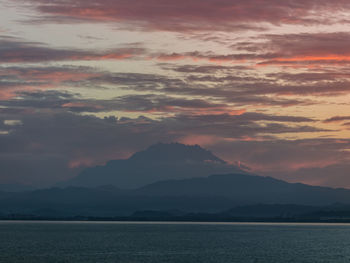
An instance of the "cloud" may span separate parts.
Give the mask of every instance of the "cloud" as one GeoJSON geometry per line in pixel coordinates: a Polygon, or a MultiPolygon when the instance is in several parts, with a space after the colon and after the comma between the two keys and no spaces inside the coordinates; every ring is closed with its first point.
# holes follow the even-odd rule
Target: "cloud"
{"type": "MultiPolygon", "coordinates": [[[[255,53],[244,53],[220,55],[209,52],[205,53],[196,51],[184,53],[157,54],[151,55],[157,59],[168,57],[179,59],[190,58],[194,60],[235,62],[240,64],[235,66],[203,65],[176,65],[167,66],[161,63],[159,65],[165,69],[183,73],[186,77],[172,77],[160,75],[129,73],[124,74],[101,72],[89,70],[65,69],[61,68],[37,69],[12,68],[12,72],[0,73],[3,77],[1,85],[10,90],[15,83],[26,88],[37,86],[46,87],[42,84],[46,80],[46,85],[52,85],[59,82],[82,85],[86,85],[89,81],[91,85],[99,84],[124,85],[129,89],[146,90],[156,89],[166,92],[182,92],[194,95],[201,93],[210,96],[215,96],[209,87],[215,85],[216,94],[226,98],[241,98],[241,101],[256,100],[258,104],[289,106],[306,103],[300,100],[288,101],[283,98],[270,98],[261,96],[272,94],[287,95],[308,95],[312,94],[323,95],[341,94],[349,91],[349,76],[342,66],[338,72],[329,72],[328,68],[322,71],[321,67],[336,63],[343,66],[347,63],[350,50],[346,44],[350,38],[348,33],[316,33],[312,34],[274,35],[264,35],[265,41],[257,43],[253,42],[237,44],[236,49],[243,50],[255,49],[255,53]],[[314,72],[271,74],[264,76],[258,73],[260,69],[245,65],[248,60],[255,65],[298,65],[307,68],[311,65],[320,69],[314,72]],[[31,82],[5,81],[14,77],[18,79],[29,78],[31,82]]],[[[50,48],[37,43],[24,42],[17,39],[6,38],[0,41],[0,50],[5,51],[0,54],[0,61],[7,62],[38,62],[76,60],[87,60],[140,58],[150,51],[140,48],[123,48],[106,51],[67,50],[50,48]]],[[[2,97],[9,97],[13,92],[4,93],[2,97]]]]}
{"type": "Polygon", "coordinates": [[[28,0],[36,9],[44,15],[43,19],[70,23],[78,21],[101,22],[112,22],[127,25],[135,29],[179,31],[208,31],[213,30],[232,31],[236,30],[260,28],[257,23],[268,23],[277,25],[286,24],[328,24],[342,19],[342,17],[335,18],[333,14],[349,9],[349,3],[344,0],[338,0],[330,2],[325,0],[300,0],[290,1],[268,0],[224,0],[219,2],[215,0],[192,0],[188,1],[180,0],[176,2],[169,0],[154,0],[150,1],[134,0],[118,0],[114,1],[102,0],[98,2],[90,0],[80,0],[64,1],[56,0],[48,2],[43,0],[28,0]],[[330,14],[326,18],[324,14],[330,14]]]}
{"type": "Polygon", "coordinates": [[[334,162],[334,164],[327,162],[322,164],[320,161],[320,168],[315,164],[316,167],[307,167],[299,169],[295,171],[285,171],[280,174],[280,177],[284,178],[292,182],[298,182],[302,181],[309,184],[340,188],[345,188],[343,187],[349,188],[350,184],[350,179],[348,173],[350,166],[347,162],[334,162]]]}
{"type": "Polygon", "coordinates": [[[0,76],[4,78],[14,80],[29,81],[36,81],[42,83],[63,83],[69,81],[78,81],[86,79],[90,77],[94,77],[99,76],[99,72],[93,68],[81,66],[71,66],[67,65],[59,67],[60,66],[35,66],[31,65],[26,67],[16,66],[0,67],[0,76]]]}
{"type": "Polygon", "coordinates": [[[273,138],[278,134],[289,133],[302,133],[325,132],[328,130],[325,130],[306,125],[291,125],[290,122],[311,121],[306,118],[299,119],[298,117],[286,116],[274,116],[256,113],[245,113],[238,115],[230,115],[226,114],[216,115],[201,115],[197,116],[179,115],[172,118],[164,119],[164,123],[174,132],[186,136],[193,134],[198,135],[206,135],[215,136],[228,139],[245,140],[250,137],[253,140],[273,138]]]}
{"type": "Polygon", "coordinates": [[[246,140],[250,138],[265,140],[278,134],[308,132],[320,132],[325,131],[307,125],[314,123],[313,119],[303,117],[287,116],[248,112],[238,112],[231,114],[217,113],[210,115],[210,110],[221,106],[198,100],[184,100],[161,96],[149,96],[122,97],[110,104],[111,100],[98,102],[104,107],[119,107],[123,110],[129,110],[128,103],[140,107],[142,111],[158,106],[163,112],[163,107],[170,105],[174,107],[186,108],[191,107],[192,111],[203,110],[202,114],[189,113],[181,111],[172,116],[163,115],[157,119],[152,119],[141,116],[137,118],[115,117],[102,118],[74,113],[76,108],[80,107],[87,111],[92,111],[96,104],[90,105],[91,101],[83,100],[77,95],[65,92],[51,91],[44,92],[28,92],[20,94],[22,99],[6,100],[1,106],[0,129],[7,132],[0,134],[0,163],[4,163],[2,181],[30,181],[41,186],[56,182],[72,176],[86,166],[101,164],[111,159],[128,157],[132,153],[156,142],[183,141],[196,137],[201,138],[208,144],[223,140],[246,140]],[[9,119],[14,125],[9,126],[9,119]],[[16,171],[20,163],[21,169],[16,171]]]}
{"type": "Polygon", "coordinates": [[[114,118],[108,118],[102,119],[90,116],[82,116],[70,113],[52,113],[20,114],[22,125],[16,127],[5,135],[0,135],[1,154],[0,163],[7,165],[2,165],[2,180],[22,181],[33,182],[34,184],[45,185],[70,177],[79,171],[78,165],[103,163],[108,160],[116,158],[126,157],[136,149],[146,147],[150,141],[165,140],[165,135],[162,135],[161,131],[157,132],[157,127],[149,126],[153,121],[142,118],[128,121],[118,120],[114,118]]]}
{"type": "MultiPolygon", "coordinates": [[[[157,59],[161,62],[167,62],[185,60],[190,60],[194,62],[203,62],[233,64],[238,64],[236,68],[245,66],[245,71],[252,67],[272,66],[277,67],[305,68],[307,69],[323,67],[329,65],[341,67],[348,65],[350,62],[350,47],[346,44],[350,39],[350,34],[347,32],[333,32],[331,33],[296,33],[290,34],[261,34],[257,36],[249,38],[242,42],[236,41],[231,45],[232,53],[220,54],[212,52],[203,52],[195,51],[180,53],[165,53],[153,54],[153,58],[157,59]]],[[[179,67],[180,70],[185,68],[179,67]]],[[[192,69],[187,67],[188,70],[192,69]]]]}
{"type": "Polygon", "coordinates": [[[190,64],[184,65],[177,65],[164,63],[160,63],[159,66],[164,69],[182,73],[186,73],[191,74],[189,73],[202,74],[214,74],[218,72],[227,72],[243,70],[248,71],[252,68],[242,66],[212,65],[188,65],[190,64]]]}
{"type": "MultiPolygon", "coordinates": [[[[292,93],[299,94],[330,92],[329,86],[324,85],[317,90],[314,85],[302,86],[282,85],[274,81],[247,77],[231,76],[233,72],[227,72],[228,77],[221,77],[215,84],[202,83],[202,78],[195,82],[195,78],[189,77],[188,79],[154,74],[126,73],[112,73],[94,78],[90,78],[88,81],[97,85],[101,85],[105,84],[114,85],[126,90],[140,92],[155,92],[160,93],[187,96],[199,96],[213,98],[229,103],[234,103],[241,106],[248,105],[292,106],[313,103],[310,101],[287,98],[276,98],[263,95],[292,93]]],[[[348,85],[344,84],[337,88],[341,91],[348,90],[348,85]]],[[[207,78],[215,79],[216,77],[209,77],[207,78]]],[[[332,91],[336,92],[335,87],[332,91]]]]}
{"type": "Polygon", "coordinates": [[[249,41],[236,43],[231,47],[237,50],[240,50],[240,57],[251,60],[255,60],[258,66],[264,66],[303,67],[309,68],[320,67],[327,65],[342,66],[349,64],[350,60],[350,51],[349,46],[345,44],[350,40],[350,34],[346,32],[318,33],[309,32],[311,33],[285,34],[268,34],[261,36],[259,40],[264,39],[264,41],[257,42],[254,38],[249,41]]]}
{"type": "MultiPolygon", "coordinates": [[[[303,0],[284,1],[278,0],[151,0],[147,1],[135,0],[70,0],[15,0],[15,9],[24,7],[31,20],[25,35],[18,31],[9,31],[5,34],[19,34],[30,37],[39,32],[29,27],[36,23],[65,23],[110,23],[112,30],[104,28],[105,43],[92,32],[76,35],[74,31],[67,31],[67,35],[83,38],[109,45],[121,35],[139,42],[115,46],[111,49],[87,49],[89,47],[61,48],[10,36],[0,36],[0,165],[3,169],[2,181],[23,181],[46,185],[74,175],[83,167],[101,164],[111,159],[127,157],[132,153],[160,141],[177,141],[203,144],[233,163],[237,161],[251,167],[253,171],[289,180],[294,176],[305,182],[331,184],[331,175],[325,175],[333,167],[342,180],[347,181],[341,173],[347,169],[349,142],[345,140],[324,138],[337,135],[339,131],[324,129],[325,124],[346,129],[349,116],[336,116],[323,120],[309,106],[306,117],[300,116],[309,105],[330,107],[336,104],[331,96],[345,95],[349,93],[350,36],[348,32],[326,32],[344,28],[350,21],[345,19],[350,7],[349,1],[303,0]],[[106,60],[128,60],[128,65],[118,72],[119,66],[97,62],[106,60]],[[151,35],[155,31],[171,31],[172,40],[160,39],[164,34],[151,35]],[[144,31],[143,35],[127,34],[120,29],[144,31]],[[81,66],[87,64],[100,65],[106,69],[81,66]],[[297,138],[312,137],[315,139],[283,140],[283,138],[297,138]],[[256,30],[237,34],[238,30],[256,30]],[[139,61],[151,67],[144,69],[139,61]]],[[[40,33],[48,29],[40,26],[40,33]]]]}
{"type": "Polygon", "coordinates": [[[258,63],[260,65],[288,65],[288,64],[297,66],[300,65],[315,66],[320,65],[320,66],[329,64],[336,65],[345,65],[350,63],[350,51],[349,46],[344,43],[350,40],[350,34],[346,32],[337,32],[335,33],[308,33],[300,34],[278,35],[268,35],[269,42],[259,48],[268,48],[273,51],[275,57],[258,63]]]}
{"type": "MultiPolygon", "coordinates": [[[[308,105],[314,103],[310,100],[293,98],[266,96],[272,94],[297,94],[343,92],[348,90],[347,82],[337,83],[338,87],[331,87],[326,84],[313,83],[308,85],[282,85],[270,79],[261,78],[233,69],[234,75],[231,70],[225,69],[224,76],[220,77],[211,75],[195,74],[184,77],[173,77],[169,75],[133,73],[113,73],[87,67],[76,67],[68,66],[56,67],[50,66],[46,67],[29,66],[25,67],[0,67],[0,95],[3,100],[8,100],[26,92],[50,90],[56,89],[62,91],[68,88],[83,89],[81,88],[96,89],[106,88],[126,91],[132,94],[116,99],[105,99],[102,106],[102,101],[87,100],[75,98],[74,102],[80,104],[67,104],[66,106],[78,111],[83,109],[86,104],[92,105],[91,110],[95,111],[122,110],[120,109],[139,111],[148,111],[161,112],[163,107],[164,112],[170,112],[172,108],[174,112],[197,108],[200,101],[204,110],[210,103],[212,111],[223,112],[232,112],[243,109],[247,106],[261,106],[288,107],[296,105],[308,105]],[[151,98],[145,94],[150,92],[159,94],[151,98]],[[187,106],[175,100],[187,101],[187,106]],[[141,99],[144,107],[140,105],[141,99]],[[173,98],[171,100],[165,97],[173,98]]],[[[66,103],[73,101],[62,101],[66,103]]]]}
{"type": "Polygon", "coordinates": [[[0,37],[0,63],[17,63],[38,62],[61,61],[79,61],[102,60],[120,60],[133,58],[137,54],[144,51],[140,48],[119,48],[98,52],[90,50],[72,49],[62,49],[49,47],[41,43],[31,42],[27,42],[21,39],[4,37],[0,37]]]}
{"type": "Polygon", "coordinates": [[[53,90],[45,91],[24,91],[16,93],[16,98],[5,100],[0,102],[0,106],[12,108],[25,108],[34,110],[43,109],[53,110],[62,109],[68,110],[74,112],[110,112],[114,111],[133,112],[139,112],[140,114],[153,113],[164,113],[175,114],[179,113],[200,114],[206,114],[210,113],[217,114],[222,113],[239,114],[244,113],[244,110],[235,110],[222,103],[214,103],[199,99],[190,99],[161,95],[153,95],[149,94],[139,95],[128,95],[107,99],[92,99],[84,98],[79,94],[75,94],[63,91],[53,90]]]}
{"type": "Polygon", "coordinates": [[[330,118],[329,118],[323,121],[325,123],[340,122],[350,120],[350,116],[335,116],[330,118]]]}
{"type": "Polygon", "coordinates": [[[19,93],[27,91],[35,91],[52,89],[56,88],[61,90],[71,83],[83,82],[86,79],[97,76],[101,73],[91,68],[87,67],[79,67],[65,66],[61,67],[49,66],[18,66],[0,67],[0,100],[8,100],[17,96],[19,93]]]}
{"type": "Polygon", "coordinates": [[[317,138],[315,139],[283,140],[264,140],[260,141],[254,140],[244,140],[227,141],[229,140],[218,141],[210,146],[213,151],[219,153],[222,158],[226,160],[235,160],[247,165],[256,173],[271,176],[292,182],[302,182],[315,185],[325,185],[339,187],[350,187],[350,181],[347,177],[348,165],[350,156],[348,150],[350,145],[350,141],[346,139],[333,139],[317,138]]]}
{"type": "Polygon", "coordinates": [[[297,83],[301,84],[306,83],[324,82],[333,83],[337,81],[345,81],[349,79],[350,77],[350,72],[348,72],[348,70],[344,68],[341,68],[337,70],[321,70],[312,72],[294,73],[279,72],[277,73],[271,73],[266,76],[277,79],[282,80],[285,82],[293,83],[297,83]]]}

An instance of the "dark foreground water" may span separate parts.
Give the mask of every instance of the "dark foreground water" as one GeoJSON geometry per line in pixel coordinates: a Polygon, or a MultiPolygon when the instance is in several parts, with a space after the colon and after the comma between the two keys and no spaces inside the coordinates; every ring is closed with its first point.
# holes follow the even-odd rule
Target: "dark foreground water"
{"type": "Polygon", "coordinates": [[[70,223],[58,222],[0,222],[0,263],[22,262],[29,263],[71,262],[75,263],[102,262],[118,262],[122,263],[141,262],[172,262],[176,263],[187,262],[239,263],[260,262],[272,263],[277,262],[337,262],[335,263],[350,262],[350,225],[267,224],[211,224],[195,223],[191,224],[127,223],[94,223],[74,222],[70,223]]]}

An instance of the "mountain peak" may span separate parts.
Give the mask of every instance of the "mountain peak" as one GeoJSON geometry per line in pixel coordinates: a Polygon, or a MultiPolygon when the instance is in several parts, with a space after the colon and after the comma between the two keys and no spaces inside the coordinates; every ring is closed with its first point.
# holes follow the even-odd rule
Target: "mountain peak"
{"type": "Polygon", "coordinates": [[[108,161],[105,166],[99,166],[88,168],[83,171],[76,177],[66,182],[64,185],[68,185],[94,187],[104,185],[113,185],[123,189],[128,189],[135,188],[159,181],[171,179],[183,179],[197,177],[205,177],[214,174],[241,173],[246,173],[240,167],[226,163],[225,161],[219,158],[209,151],[202,148],[198,145],[186,145],[178,143],[158,143],[132,155],[129,159],[115,160],[108,161]]]}
{"type": "Polygon", "coordinates": [[[198,145],[187,145],[179,143],[158,143],[153,145],[152,145],[145,150],[136,153],[130,157],[130,160],[137,161],[143,161],[172,162],[210,162],[222,164],[225,164],[226,162],[216,156],[211,152],[203,148],[198,145]]]}

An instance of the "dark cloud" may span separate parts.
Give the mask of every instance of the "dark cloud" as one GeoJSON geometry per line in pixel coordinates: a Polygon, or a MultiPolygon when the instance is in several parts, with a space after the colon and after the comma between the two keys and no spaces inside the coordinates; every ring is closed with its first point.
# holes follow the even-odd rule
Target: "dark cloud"
{"type": "MultiPolygon", "coordinates": [[[[83,116],[65,112],[60,113],[40,113],[21,115],[20,118],[23,124],[15,128],[8,135],[0,135],[0,144],[1,154],[0,163],[7,163],[3,168],[1,174],[2,181],[7,180],[32,182],[36,184],[46,184],[61,180],[75,174],[80,169],[73,169],[83,166],[91,165],[119,157],[126,157],[136,149],[146,147],[150,142],[166,140],[165,135],[158,131],[156,122],[143,118],[132,120],[118,120],[114,118],[108,118],[102,119],[90,116],[83,116]]],[[[13,115],[8,115],[1,118],[13,118],[13,115]]]]}
{"type": "MultiPolygon", "coordinates": [[[[251,67],[273,66],[290,67],[295,68],[299,67],[308,68],[326,66],[330,65],[335,66],[347,66],[350,62],[350,49],[347,44],[350,40],[350,34],[347,32],[336,32],[332,33],[315,33],[281,34],[262,34],[257,37],[253,37],[243,42],[237,42],[230,47],[235,51],[231,54],[220,54],[212,52],[202,52],[196,51],[181,53],[166,53],[154,54],[153,57],[164,62],[175,61],[189,59],[217,63],[238,63],[242,65],[248,62],[251,67]]],[[[248,65],[244,69],[248,71],[248,65]]],[[[188,68],[193,71],[193,68],[188,68]]],[[[179,67],[180,70],[184,68],[179,67]]]]}
{"type": "MultiPolygon", "coordinates": [[[[178,114],[174,116],[151,119],[142,116],[137,118],[116,117],[100,118],[72,113],[66,107],[62,107],[62,103],[76,99],[75,95],[53,91],[21,94],[24,101],[12,104],[9,100],[7,107],[18,108],[22,111],[3,111],[0,120],[0,130],[5,130],[9,133],[0,135],[0,163],[7,163],[3,166],[1,181],[19,182],[28,181],[40,185],[46,185],[74,175],[83,167],[104,163],[111,159],[127,157],[135,151],[146,147],[150,144],[162,141],[185,141],[190,142],[191,136],[201,138],[226,138],[232,140],[245,140],[249,138],[272,138],[275,134],[324,131],[307,125],[315,120],[307,118],[290,116],[277,116],[258,113],[245,113],[237,115],[220,114],[212,115],[196,115],[178,114]],[[23,112],[28,107],[33,107],[34,111],[23,112]],[[298,123],[304,121],[304,126],[298,123]]],[[[171,103],[187,107],[189,102],[161,97],[158,103],[162,103],[161,99],[165,100],[164,104],[171,103]]],[[[201,101],[195,101],[191,107],[205,107],[209,108],[214,106],[201,101]]],[[[146,98],[124,98],[120,100],[137,99],[142,99],[138,102],[142,107],[146,98]]]]}
{"type": "Polygon", "coordinates": [[[348,65],[350,61],[350,47],[346,44],[350,39],[350,34],[347,32],[335,32],[333,33],[310,33],[267,35],[260,37],[266,41],[264,42],[257,42],[253,39],[249,42],[236,43],[232,48],[240,50],[240,55],[248,59],[255,60],[257,65],[264,66],[272,65],[298,67],[307,67],[311,68],[317,66],[336,65],[341,66],[348,65]],[[251,52],[247,54],[241,52],[251,52]]]}
{"type": "Polygon", "coordinates": [[[249,71],[251,68],[243,66],[233,66],[213,65],[178,65],[163,63],[159,63],[160,67],[166,70],[171,70],[176,72],[187,73],[213,74],[219,72],[230,72],[234,70],[239,71],[249,71]]]}
{"type": "MultiPolygon", "coordinates": [[[[321,95],[328,95],[345,93],[349,91],[349,80],[347,72],[329,72],[328,70],[295,74],[287,73],[275,73],[264,76],[258,75],[256,69],[239,66],[221,66],[213,65],[197,66],[193,65],[167,66],[161,64],[162,68],[183,73],[184,77],[172,77],[159,75],[130,73],[122,74],[84,70],[56,68],[44,69],[12,69],[12,72],[2,73],[2,79],[0,86],[5,87],[9,90],[15,85],[27,87],[44,86],[45,80],[47,85],[51,85],[59,81],[78,86],[90,86],[107,84],[123,86],[128,89],[143,91],[157,90],[163,92],[181,92],[185,94],[196,95],[220,96],[231,99],[240,98],[244,101],[248,95],[257,100],[261,105],[268,101],[268,97],[260,98],[256,97],[270,94],[321,95]],[[27,78],[31,80],[26,82],[22,79],[27,78]],[[281,80],[287,82],[282,84],[281,80]],[[17,81],[13,82],[14,77],[17,81]]],[[[204,59],[215,62],[220,61],[234,61],[249,60],[258,65],[274,63],[281,64],[300,64],[309,67],[312,63],[320,66],[329,64],[330,62],[343,64],[350,60],[350,50],[346,44],[350,38],[348,33],[336,33],[322,34],[271,35],[265,35],[266,41],[261,43],[251,43],[247,49],[256,48],[256,53],[220,55],[210,53],[192,52],[181,54],[157,54],[154,58],[166,60],[189,58],[204,59]]],[[[36,43],[28,43],[5,38],[0,44],[0,48],[4,51],[0,55],[0,61],[9,62],[37,62],[69,60],[89,60],[130,58],[122,54],[140,55],[147,51],[137,48],[127,49],[123,48],[112,51],[97,52],[93,51],[52,49],[36,43]]],[[[304,103],[296,100],[290,102],[280,99],[273,99],[266,105],[279,105],[286,106],[304,103]]],[[[244,49],[242,44],[235,48],[244,49]]]]}
{"type": "Polygon", "coordinates": [[[261,48],[268,48],[274,52],[284,54],[282,55],[286,57],[303,56],[315,56],[319,55],[320,56],[332,54],[335,55],[350,55],[350,49],[346,42],[350,40],[350,34],[347,32],[336,32],[334,33],[302,33],[298,34],[276,35],[266,35],[267,39],[270,41],[265,44],[262,44],[261,48]]]}
{"type": "Polygon", "coordinates": [[[239,76],[232,76],[230,71],[227,76],[223,77],[208,76],[200,77],[179,78],[148,74],[124,73],[113,73],[93,78],[88,79],[88,81],[97,85],[114,85],[127,90],[131,90],[139,92],[154,92],[168,94],[187,96],[204,96],[214,98],[229,103],[234,103],[241,106],[246,105],[292,106],[294,105],[311,104],[311,101],[286,98],[276,98],[264,96],[271,94],[306,94],[335,93],[338,91],[347,91],[348,87],[347,83],[338,83],[333,85],[337,86],[330,89],[329,85],[324,84],[320,87],[316,84],[299,86],[287,85],[282,85],[272,80],[268,80],[263,78],[239,76]]]}
{"type": "Polygon", "coordinates": [[[0,102],[0,105],[4,107],[15,109],[15,108],[20,109],[30,109],[34,110],[45,109],[57,109],[62,108],[62,105],[76,99],[79,100],[79,97],[67,92],[52,90],[46,91],[31,91],[33,92],[25,91],[17,93],[17,97],[13,99],[5,100],[0,102]]]}
{"type": "Polygon", "coordinates": [[[68,49],[61,49],[49,47],[40,43],[32,42],[27,42],[20,39],[1,37],[0,40],[0,63],[9,63],[32,62],[64,61],[94,60],[118,60],[131,58],[143,51],[141,48],[120,48],[98,52],[90,50],[68,49]]]}
{"type": "Polygon", "coordinates": [[[290,1],[268,0],[225,0],[221,1],[211,0],[193,0],[187,1],[157,0],[148,1],[136,0],[118,0],[114,1],[104,0],[98,2],[90,0],[78,0],[68,1],[54,0],[49,2],[42,0],[29,0],[25,2],[31,2],[35,8],[45,15],[51,15],[43,19],[64,22],[86,21],[107,22],[114,22],[127,24],[131,24],[133,28],[142,28],[150,30],[165,30],[176,31],[221,30],[229,31],[256,28],[258,22],[265,22],[278,25],[283,24],[310,24],[331,23],[334,18],[326,18],[320,14],[334,13],[338,11],[343,11],[349,9],[349,3],[344,0],[338,0],[330,2],[325,0],[300,0],[290,1]]]}
{"type": "Polygon", "coordinates": [[[274,73],[268,74],[267,77],[270,77],[276,79],[282,80],[286,82],[293,83],[300,83],[298,84],[309,83],[322,82],[333,83],[337,81],[345,81],[349,79],[350,79],[350,72],[346,69],[341,68],[336,71],[334,70],[331,71],[327,70],[321,70],[312,72],[294,73],[288,73],[284,72],[274,73]]]}
{"type": "MultiPolygon", "coordinates": [[[[160,94],[157,98],[153,95],[153,102],[148,97],[149,105],[144,110],[160,109],[161,104],[170,106],[167,111],[173,106],[176,111],[179,107],[190,108],[196,108],[199,101],[210,100],[214,107],[228,108],[232,106],[241,107],[248,105],[271,106],[281,106],[285,107],[297,105],[311,105],[313,101],[289,98],[265,96],[271,94],[315,94],[344,92],[348,90],[347,82],[330,84],[322,83],[312,83],[308,85],[281,85],[270,79],[250,75],[234,70],[235,76],[229,71],[222,77],[204,74],[187,75],[187,77],[174,77],[162,75],[134,73],[113,73],[100,71],[96,69],[85,67],[66,67],[6,67],[0,68],[0,75],[4,77],[0,81],[0,92],[1,98],[6,100],[26,91],[54,89],[62,90],[66,87],[103,89],[101,88],[118,89],[124,89],[130,92],[154,92],[160,94]],[[175,99],[166,101],[163,97],[178,96],[178,100],[187,101],[195,106],[176,105],[175,99]],[[187,99],[186,96],[192,96],[201,97],[201,99],[187,99]],[[162,103],[156,102],[160,100],[164,101],[162,103]],[[226,102],[227,107],[223,106],[226,102]]],[[[137,103],[146,95],[138,96],[128,96],[129,101],[124,103],[127,96],[123,99],[104,100],[104,108],[95,107],[100,103],[91,101],[93,111],[102,111],[112,109],[121,109],[117,105],[125,104],[130,110],[138,111],[142,109],[137,103]]],[[[83,99],[75,102],[84,103],[83,99]]],[[[80,107],[75,107],[77,111],[80,107]]]]}
{"type": "Polygon", "coordinates": [[[273,135],[287,133],[317,132],[328,131],[325,130],[306,125],[291,125],[279,123],[280,122],[298,122],[303,121],[307,122],[312,120],[306,118],[302,118],[289,116],[277,116],[255,113],[246,113],[239,115],[230,115],[226,114],[216,115],[201,115],[197,116],[179,115],[173,118],[165,119],[167,125],[184,136],[191,135],[208,135],[221,137],[240,140],[241,139],[245,140],[246,139],[274,137],[273,135]]]}
{"type": "Polygon", "coordinates": [[[25,109],[26,108],[35,110],[38,109],[48,109],[52,110],[61,109],[65,109],[74,112],[101,112],[120,111],[129,112],[152,113],[160,112],[165,113],[171,113],[186,112],[198,114],[202,113],[206,113],[211,111],[215,112],[219,111],[224,112],[231,110],[224,104],[214,103],[199,99],[189,99],[160,95],[153,95],[149,94],[141,95],[129,95],[121,96],[109,99],[88,99],[84,98],[78,93],[75,94],[56,90],[49,90],[47,91],[28,91],[18,92],[16,98],[0,102],[0,105],[4,107],[17,108],[25,109]]]}
{"type": "MultiPolygon", "coordinates": [[[[300,182],[302,181],[310,184],[317,185],[339,188],[350,188],[350,179],[349,174],[350,166],[347,160],[343,161],[335,164],[318,167],[314,167],[302,168],[295,171],[284,171],[280,173],[279,177],[287,180],[291,182],[300,182]]],[[[271,173],[272,175],[276,175],[275,173],[271,173]]]]}
{"type": "Polygon", "coordinates": [[[350,187],[350,177],[346,175],[349,168],[348,162],[350,153],[345,150],[349,149],[350,141],[346,139],[327,139],[317,138],[315,139],[291,140],[270,140],[258,141],[254,140],[224,141],[218,142],[210,147],[212,150],[219,153],[222,158],[229,160],[235,160],[249,165],[250,168],[257,173],[271,176],[292,182],[303,182],[308,184],[333,186],[340,187],[350,187]]]}
{"type": "Polygon", "coordinates": [[[350,116],[335,116],[330,118],[329,118],[323,121],[325,123],[340,122],[350,120],[350,116]]]}
{"type": "Polygon", "coordinates": [[[95,69],[87,67],[80,67],[64,66],[60,67],[50,66],[34,66],[24,66],[10,67],[0,66],[0,100],[7,100],[15,97],[17,93],[36,90],[44,90],[57,88],[61,90],[65,88],[65,84],[71,85],[72,83],[81,82],[90,77],[98,76],[101,73],[95,69]]]}

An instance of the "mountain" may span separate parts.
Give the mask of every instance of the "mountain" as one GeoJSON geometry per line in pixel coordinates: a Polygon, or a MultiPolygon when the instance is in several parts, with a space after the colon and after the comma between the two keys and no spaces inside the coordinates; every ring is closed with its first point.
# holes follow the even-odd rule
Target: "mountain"
{"type": "Polygon", "coordinates": [[[16,193],[10,192],[0,191],[0,200],[2,199],[9,198],[15,195],[16,195],[16,193]]]}
{"type": "Polygon", "coordinates": [[[185,213],[181,211],[171,210],[159,211],[146,210],[142,211],[138,211],[127,217],[121,218],[117,218],[119,220],[157,221],[186,221],[209,222],[346,222],[350,222],[350,206],[337,204],[329,206],[311,206],[288,204],[255,204],[257,205],[238,206],[228,210],[216,213],[185,213]]]}
{"type": "Polygon", "coordinates": [[[205,177],[213,174],[238,173],[246,173],[238,167],[229,164],[217,157],[209,151],[204,149],[197,145],[190,146],[178,143],[171,143],[169,144],[159,143],[149,147],[145,150],[136,153],[126,160],[113,160],[102,166],[98,166],[86,169],[76,177],[68,181],[59,184],[56,186],[68,186],[95,187],[103,185],[114,185],[121,188],[130,189],[139,187],[162,180],[175,179],[183,179],[195,177],[205,177]]]}
{"type": "Polygon", "coordinates": [[[303,184],[293,184],[272,178],[245,174],[226,174],[224,175],[213,175],[208,177],[177,180],[169,180],[158,182],[132,190],[124,190],[111,186],[92,188],[74,187],[45,189],[21,193],[14,193],[0,197],[0,214],[19,214],[55,217],[74,216],[88,216],[101,217],[128,216],[138,211],[181,211],[185,213],[218,213],[226,210],[225,217],[246,216],[256,215],[261,217],[289,214],[300,214],[311,209],[302,206],[327,206],[335,203],[350,204],[350,190],[311,186],[303,184]],[[250,206],[247,208],[230,209],[239,206],[250,206]],[[259,207],[253,206],[257,204],[264,204],[259,207]],[[275,204],[285,205],[280,206],[275,204]]]}
{"type": "Polygon", "coordinates": [[[238,206],[231,209],[215,213],[185,213],[177,210],[151,211],[152,210],[137,211],[130,216],[131,219],[148,220],[174,220],[205,221],[231,221],[265,219],[300,219],[304,218],[313,219],[320,219],[320,215],[325,214],[329,214],[330,217],[339,217],[345,214],[344,209],[350,214],[349,207],[343,206],[339,207],[335,206],[311,206],[288,204],[255,204],[257,205],[238,206]]]}
{"type": "Polygon", "coordinates": [[[255,218],[267,218],[280,217],[284,218],[293,217],[298,217],[311,214],[319,211],[323,209],[328,208],[328,206],[324,207],[314,206],[299,205],[291,204],[255,204],[257,205],[238,206],[231,209],[227,211],[222,212],[221,215],[225,215],[226,217],[255,218]]]}
{"type": "Polygon", "coordinates": [[[9,192],[16,192],[31,191],[35,189],[34,187],[28,185],[20,184],[0,184],[0,191],[9,192]]]}
{"type": "Polygon", "coordinates": [[[315,205],[324,205],[338,202],[343,203],[350,203],[350,190],[346,189],[337,189],[326,187],[311,186],[299,183],[290,183],[270,177],[266,177],[254,175],[242,174],[225,174],[223,175],[214,175],[204,178],[196,178],[180,180],[170,180],[157,182],[138,189],[137,191],[139,195],[166,196],[218,196],[228,198],[238,204],[247,204],[262,203],[271,204],[275,203],[288,204],[315,205]]]}
{"type": "Polygon", "coordinates": [[[172,143],[168,144],[162,143],[157,144],[153,145],[143,151],[138,152],[131,156],[129,160],[139,163],[151,163],[156,161],[158,163],[185,163],[200,162],[198,163],[207,162],[222,164],[225,164],[226,162],[217,157],[209,151],[202,148],[198,145],[186,145],[178,143],[172,143]]]}
{"type": "Polygon", "coordinates": [[[232,207],[232,200],[223,197],[201,196],[164,196],[162,197],[149,195],[145,196],[133,191],[125,191],[110,187],[87,188],[77,187],[68,187],[66,188],[54,188],[38,190],[30,192],[20,193],[10,196],[0,197],[0,214],[9,214],[32,215],[50,217],[89,216],[103,217],[122,216],[126,216],[138,211],[146,209],[153,210],[175,210],[217,212],[232,207]]]}

